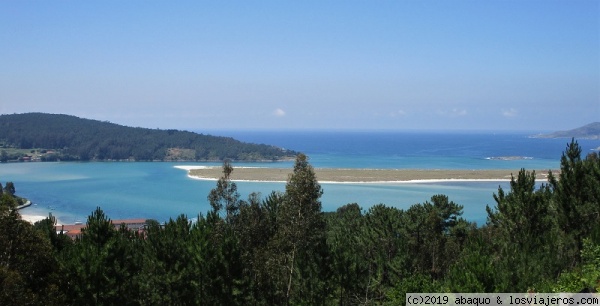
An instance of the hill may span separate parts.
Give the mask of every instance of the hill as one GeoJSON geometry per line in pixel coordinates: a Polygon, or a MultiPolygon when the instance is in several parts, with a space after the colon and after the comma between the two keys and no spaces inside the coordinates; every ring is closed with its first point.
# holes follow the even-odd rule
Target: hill
{"type": "Polygon", "coordinates": [[[540,138],[569,138],[592,139],[600,139],[600,122],[594,122],[581,127],[570,130],[564,131],[558,131],[553,133],[536,135],[533,137],[540,138]]]}
{"type": "Polygon", "coordinates": [[[252,161],[289,159],[297,153],[270,145],[245,143],[229,137],[221,137],[176,130],[165,130],[128,127],[108,122],[79,118],[71,115],[36,113],[26,113],[24,114],[0,115],[0,146],[4,149],[2,155],[6,161],[6,149],[24,149],[28,152],[35,152],[39,155],[28,157],[43,160],[131,160],[140,161],[159,160],[163,161],[176,160],[214,161],[226,159],[252,161]]]}

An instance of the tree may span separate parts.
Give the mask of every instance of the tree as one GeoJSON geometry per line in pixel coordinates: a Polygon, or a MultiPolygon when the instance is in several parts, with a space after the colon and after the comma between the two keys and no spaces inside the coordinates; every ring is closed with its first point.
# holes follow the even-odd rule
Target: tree
{"type": "Polygon", "coordinates": [[[230,178],[233,168],[229,160],[225,160],[223,163],[223,175],[217,182],[217,186],[211,190],[208,196],[208,199],[214,212],[220,212],[224,207],[226,212],[226,220],[228,223],[232,223],[239,212],[240,201],[239,200],[240,195],[237,191],[237,187],[236,183],[232,182],[230,178]]]}
{"type": "Polygon", "coordinates": [[[16,191],[14,186],[13,182],[7,182],[4,188],[4,192],[10,195],[10,196],[14,196],[16,191]]]}
{"type": "Polygon", "coordinates": [[[14,214],[18,215],[18,210],[17,212],[16,208],[18,204],[17,200],[13,197],[6,193],[0,195],[0,217],[7,216],[11,214],[14,214]]]}
{"type": "Polygon", "coordinates": [[[115,296],[116,280],[113,269],[115,266],[114,258],[110,258],[111,246],[113,239],[117,233],[109,218],[105,215],[101,208],[97,207],[88,218],[86,225],[82,230],[82,234],[72,247],[67,248],[62,254],[66,266],[65,270],[66,276],[70,281],[65,289],[69,292],[74,303],[88,303],[92,302],[97,305],[111,304],[115,296]]]}
{"type": "Polygon", "coordinates": [[[34,229],[40,233],[45,237],[47,237],[48,240],[53,247],[55,252],[59,253],[66,247],[72,245],[72,239],[62,233],[58,233],[56,227],[57,221],[55,217],[50,213],[48,218],[39,221],[34,224],[34,229]]]}
{"type": "Polygon", "coordinates": [[[552,232],[554,225],[553,221],[555,217],[554,212],[550,206],[551,191],[547,185],[542,185],[536,192],[536,176],[535,171],[529,172],[522,168],[518,174],[517,178],[511,175],[510,189],[509,193],[505,193],[502,187],[498,187],[498,194],[493,195],[497,205],[494,211],[489,207],[485,207],[488,214],[488,223],[498,230],[503,239],[512,244],[516,244],[520,249],[529,248],[535,249],[547,243],[544,237],[552,232]]]}
{"type": "Polygon", "coordinates": [[[572,138],[561,158],[561,169],[557,179],[551,172],[549,176],[549,182],[554,191],[554,203],[556,204],[558,225],[564,236],[566,252],[570,252],[570,257],[575,258],[570,265],[575,265],[580,262],[580,254],[583,244],[583,239],[590,236],[594,230],[600,230],[600,186],[600,162],[597,154],[591,154],[585,160],[581,160],[581,148],[576,141],[572,138]]]}
{"type": "Polygon", "coordinates": [[[455,259],[457,255],[456,249],[460,247],[466,232],[470,226],[468,222],[460,218],[463,207],[451,201],[444,195],[433,195],[431,201],[411,206],[404,215],[403,229],[406,233],[407,254],[412,264],[410,265],[414,271],[436,279],[442,278],[450,265],[455,259]]]}
{"type": "Polygon", "coordinates": [[[365,301],[365,291],[368,291],[369,269],[369,262],[367,259],[367,246],[372,242],[364,235],[366,226],[365,219],[358,204],[353,203],[342,206],[335,213],[329,214],[328,223],[328,234],[327,241],[330,251],[332,259],[332,271],[333,275],[331,282],[336,288],[339,305],[358,304],[365,301]]]}
{"type": "Polygon", "coordinates": [[[274,191],[261,201],[259,194],[250,194],[247,201],[242,203],[240,207],[239,221],[236,227],[239,234],[240,259],[243,264],[243,274],[242,281],[246,290],[244,304],[282,304],[283,298],[282,290],[273,290],[285,286],[277,286],[279,267],[278,261],[273,259],[278,258],[280,251],[274,240],[278,227],[277,212],[285,196],[281,192],[274,191]]]}
{"type": "Polygon", "coordinates": [[[217,277],[211,281],[214,286],[213,294],[218,291],[222,293],[215,295],[219,304],[226,304],[239,303],[242,289],[241,281],[243,277],[243,264],[240,252],[240,228],[242,225],[238,221],[241,207],[243,203],[237,190],[237,185],[230,178],[233,168],[229,160],[223,161],[223,175],[217,182],[217,186],[211,190],[208,196],[212,209],[207,215],[206,222],[209,229],[209,237],[210,243],[215,252],[212,254],[210,270],[217,277]],[[220,213],[223,208],[225,209],[225,219],[221,218],[220,213]]]}
{"type": "Polygon", "coordinates": [[[297,298],[302,297],[310,303],[320,303],[319,299],[323,297],[323,290],[320,286],[322,277],[318,268],[325,267],[320,263],[324,259],[322,252],[325,245],[325,223],[322,216],[320,198],[323,193],[321,186],[317,181],[313,167],[308,162],[308,157],[303,154],[299,154],[296,159],[293,171],[288,180],[283,202],[278,208],[278,230],[275,238],[277,246],[281,252],[278,258],[281,269],[281,276],[285,282],[285,288],[281,288],[284,293],[286,303],[290,303],[297,298]]]}
{"type": "Polygon", "coordinates": [[[533,287],[539,280],[556,275],[560,270],[558,264],[561,251],[556,253],[557,239],[556,214],[550,203],[551,197],[551,189],[546,185],[542,185],[536,191],[536,178],[535,171],[531,172],[521,169],[516,178],[512,176],[510,184],[510,190],[507,194],[500,186],[497,194],[493,194],[497,204],[495,210],[486,207],[488,214],[488,224],[495,236],[492,244],[500,255],[494,264],[504,268],[497,274],[498,284],[503,284],[504,288],[499,286],[497,290],[520,290],[533,287]]]}
{"type": "Polygon", "coordinates": [[[470,231],[464,247],[459,253],[458,259],[450,267],[445,280],[445,287],[452,292],[496,292],[501,289],[495,288],[506,288],[505,280],[496,275],[503,272],[504,267],[499,268],[494,260],[498,257],[494,244],[494,239],[492,231],[488,226],[470,231]]]}
{"type": "Polygon", "coordinates": [[[198,281],[200,271],[195,264],[198,264],[195,250],[192,245],[192,241],[201,243],[193,240],[192,227],[186,216],[180,215],[176,220],[171,219],[162,227],[154,225],[148,229],[147,244],[148,256],[143,270],[150,278],[144,287],[151,290],[152,296],[147,297],[159,304],[172,305],[198,303],[197,298],[200,285],[198,281]]]}
{"type": "Polygon", "coordinates": [[[5,163],[7,162],[9,158],[7,153],[6,150],[2,150],[0,153],[0,163],[5,163]]]}
{"type": "Polygon", "coordinates": [[[369,304],[373,302],[380,302],[385,298],[386,288],[397,282],[410,272],[406,266],[409,261],[407,257],[407,243],[406,235],[403,228],[403,221],[405,217],[405,211],[392,207],[388,207],[382,204],[378,204],[370,208],[365,215],[365,223],[361,235],[365,250],[364,256],[367,261],[367,269],[365,277],[361,283],[360,296],[363,304],[369,304]]]}
{"type": "Polygon", "coordinates": [[[600,288],[600,244],[596,244],[591,241],[591,239],[586,238],[583,242],[583,248],[581,252],[582,262],[581,266],[576,269],[564,271],[559,277],[557,282],[551,285],[549,292],[578,292],[583,289],[587,289],[591,292],[597,292],[600,288]]]}
{"type": "Polygon", "coordinates": [[[62,305],[64,296],[60,292],[59,264],[53,256],[52,247],[40,233],[36,232],[31,224],[21,219],[18,213],[14,208],[16,202],[14,198],[5,193],[0,198],[0,256],[0,305],[62,305]]]}

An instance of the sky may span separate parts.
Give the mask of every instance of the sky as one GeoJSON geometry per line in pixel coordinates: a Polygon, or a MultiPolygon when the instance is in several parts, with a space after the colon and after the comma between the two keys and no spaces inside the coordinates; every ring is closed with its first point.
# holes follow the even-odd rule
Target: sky
{"type": "Polygon", "coordinates": [[[555,1],[467,0],[446,1],[414,0],[378,1],[9,1],[0,1],[0,114],[35,112],[58,113],[140,127],[197,130],[283,130],[287,129],[402,130],[558,130],[575,128],[600,119],[600,0],[555,1]]]}

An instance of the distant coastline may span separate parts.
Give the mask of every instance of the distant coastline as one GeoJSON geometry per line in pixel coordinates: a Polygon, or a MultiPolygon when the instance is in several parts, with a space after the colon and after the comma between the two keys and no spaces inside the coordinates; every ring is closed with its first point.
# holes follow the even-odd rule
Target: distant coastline
{"type": "Polygon", "coordinates": [[[498,156],[496,157],[488,157],[485,159],[490,160],[502,160],[506,161],[521,160],[532,160],[533,158],[534,157],[518,156],[498,156]]]}
{"type": "Polygon", "coordinates": [[[600,122],[594,122],[589,124],[588,124],[581,127],[569,130],[563,131],[557,131],[552,133],[546,134],[531,135],[532,138],[568,138],[587,139],[596,140],[600,139],[600,122]]]}
{"type": "MultiPolygon", "coordinates": [[[[443,182],[454,181],[458,182],[493,181],[510,181],[511,175],[516,175],[519,171],[518,169],[510,170],[498,170],[494,169],[478,170],[458,170],[404,169],[358,169],[336,168],[316,168],[315,173],[318,180],[322,183],[396,183],[443,182]]],[[[257,167],[235,167],[231,177],[232,181],[266,182],[286,182],[292,169],[257,167]]],[[[215,166],[175,166],[176,168],[188,171],[188,176],[195,179],[208,180],[217,180],[222,174],[222,168],[215,166]]],[[[546,180],[548,170],[536,170],[537,180],[546,180]]],[[[557,169],[552,172],[557,173],[557,169]]]]}

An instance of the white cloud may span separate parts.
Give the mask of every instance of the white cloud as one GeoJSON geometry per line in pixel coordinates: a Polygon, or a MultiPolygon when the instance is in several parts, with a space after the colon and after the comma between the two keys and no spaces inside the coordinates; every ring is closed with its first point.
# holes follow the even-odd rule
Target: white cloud
{"type": "Polygon", "coordinates": [[[394,111],[390,113],[390,117],[402,117],[406,115],[407,113],[403,110],[397,110],[399,111],[394,111]]]}
{"type": "Polygon", "coordinates": [[[283,109],[279,108],[275,109],[272,113],[274,116],[278,117],[282,117],[286,115],[286,113],[283,109]]]}
{"type": "Polygon", "coordinates": [[[515,117],[518,113],[517,109],[511,108],[507,110],[505,109],[502,110],[502,115],[505,117],[515,117]]]}
{"type": "Polygon", "coordinates": [[[454,108],[451,113],[452,116],[463,116],[467,115],[467,111],[464,109],[458,109],[454,108]]]}
{"type": "Polygon", "coordinates": [[[443,110],[437,110],[437,114],[441,116],[450,117],[459,117],[466,116],[468,113],[466,109],[462,109],[454,108],[453,109],[449,111],[443,110]]]}

